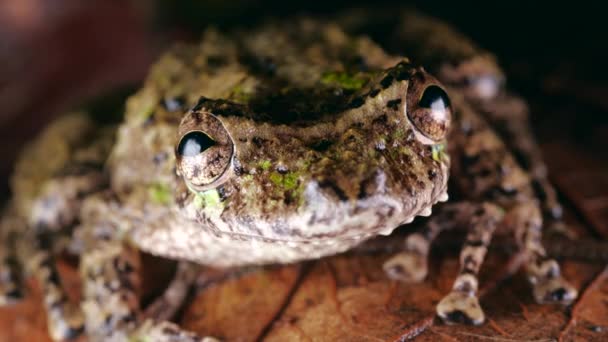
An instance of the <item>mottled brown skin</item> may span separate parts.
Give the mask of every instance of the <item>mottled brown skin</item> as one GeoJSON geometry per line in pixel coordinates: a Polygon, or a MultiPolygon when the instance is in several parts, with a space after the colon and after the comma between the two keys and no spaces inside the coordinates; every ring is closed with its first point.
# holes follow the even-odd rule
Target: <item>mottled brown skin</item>
{"type": "Polygon", "coordinates": [[[449,153],[452,160],[452,203],[442,208],[429,222],[427,232],[408,237],[405,245],[406,251],[388,261],[385,267],[392,277],[407,281],[421,281],[426,275],[426,261],[431,241],[443,230],[459,226],[468,226],[468,233],[461,256],[461,271],[450,294],[436,306],[438,315],[448,323],[463,322],[481,324],[485,317],[476,297],[478,282],[476,276],[484,258],[493,233],[498,228],[513,232],[519,246],[528,258],[526,268],[537,302],[570,304],[576,297],[577,291],[561,278],[559,265],[553,260],[548,259],[541,241],[543,222],[542,210],[549,221],[561,218],[561,209],[554,190],[547,180],[546,170],[529,126],[527,105],[504,88],[504,76],[492,55],[476,46],[467,38],[444,23],[412,10],[406,10],[396,16],[394,10],[389,13],[378,12],[371,16],[355,12],[341,21],[351,32],[364,31],[369,27],[392,17],[392,25],[384,22],[383,41],[390,51],[409,54],[421,62],[448,86],[454,109],[453,125],[449,137],[449,153]]]}
{"type": "MultiPolygon", "coordinates": [[[[29,230],[33,222],[55,237],[58,230],[72,231],[73,250],[81,253],[80,266],[83,283],[82,312],[69,310],[59,282],[52,270],[51,252],[60,246],[37,246],[34,250],[47,256],[40,267],[44,286],[53,339],[66,338],[83,329],[91,340],[122,340],[142,338],[157,340],[204,340],[164,320],[179,308],[198,264],[226,267],[257,264],[294,262],[342,252],[376,235],[387,233],[418,215],[430,215],[432,205],[445,198],[449,159],[443,151],[451,118],[450,101],[439,83],[422,69],[382,51],[368,39],[349,37],[334,25],[305,20],[266,25],[255,31],[226,35],[208,29],[199,45],[179,45],[167,52],[153,68],[142,89],[129,99],[124,121],[120,126],[103,175],[109,186],[102,189],[90,185],[74,192],[69,179],[51,174],[40,178],[40,184],[64,184],[48,191],[57,198],[50,203],[70,203],[47,211],[27,209],[20,214],[29,230]],[[176,278],[165,294],[145,311],[137,301],[139,288],[137,249],[182,261],[176,278]],[[65,201],[76,192],[83,201],[65,201]],[[77,321],[84,316],[84,327],[77,321]]],[[[28,180],[16,172],[15,178],[27,185],[28,180]]],[[[93,181],[100,171],[87,173],[93,181]]],[[[40,201],[40,194],[32,194],[33,202],[40,201]]],[[[25,154],[22,160],[31,160],[32,154],[25,154]]]]}

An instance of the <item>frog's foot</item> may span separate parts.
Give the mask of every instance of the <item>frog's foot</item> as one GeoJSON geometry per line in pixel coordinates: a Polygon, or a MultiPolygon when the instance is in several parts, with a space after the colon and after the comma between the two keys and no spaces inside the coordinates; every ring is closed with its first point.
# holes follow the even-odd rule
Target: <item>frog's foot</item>
{"type": "Polygon", "coordinates": [[[464,324],[481,325],[485,320],[485,316],[477,298],[474,293],[462,291],[454,290],[452,292],[443,298],[437,306],[436,309],[438,315],[446,324],[464,324]]]}
{"type": "Polygon", "coordinates": [[[460,254],[460,272],[454,283],[451,293],[444,297],[437,306],[436,310],[439,317],[449,324],[465,323],[476,325],[482,324],[485,320],[485,316],[480,306],[476,295],[479,287],[477,275],[486,255],[488,246],[496,227],[502,216],[502,211],[497,207],[491,204],[484,203],[475,210],[470,220],[471,224],[462,250],[460,254]]]}
{"type": "Polygon", "coordinates": [[[536,302],[543,304],[553,304],[569,305],[578,297],[578,291],[571,285],[561,277],[556,277],[554,278],[548,279],[533,284],[533,292],[536,302]]]}
{"type": "Polygon", "coordinates": [[[420,282],[424,280],[428,273],[427,260],[427,256],[414,251],[405,251],[394,256],[384,263],[383,268],[388,277],[392,279],[410,283],[420,282]]]}
{"type": "Polygon", "coordinates": [[[216,338],[207,336],[202,337],[190,332],[184,330],[175,324],[167,321],[159,322],[155,322],[147,319],[137,330],[134,335],[135,339],[133,340],[151,341],[166,342],[172,342],[176,341],[183,342],[219,342],[220,340],[216,338]]]}
{"type": "Polygon", "coordinates": [[[527,267],[528,276],[533,288],[533,294],[537,303],[544,304],[556,304],[569,305],[578,297],[578,291],[561,276],[559,266],[556,261],[550,259],[537,263],[531,262],[527,267]]]}
{"type": "Polygon", "coordinates": [[[555,261],[546,257],[546,252],[542,243],[542,219],[539,208],[533,203],[525,203],[515,208],[511,214],[514,218],[516,239],[521,246],[528,259],[526,266],[526,270],[529,280],[533,287],[533,294],[537,303],[555,303],[567,305],[573,302],[578,295],[577,290],[562,278],[559,264],[555,261]]]}

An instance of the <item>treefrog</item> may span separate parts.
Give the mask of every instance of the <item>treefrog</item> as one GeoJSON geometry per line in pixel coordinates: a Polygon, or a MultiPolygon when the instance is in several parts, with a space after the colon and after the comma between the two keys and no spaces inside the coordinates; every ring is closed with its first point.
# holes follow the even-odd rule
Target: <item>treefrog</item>
{"type": "Polygon", "coordinates": [[[14,195],[1,224],[6,243],[2,250],[4,302],[19,295],[14,260],[26,265],[42,284],[51,337],[60,340],[84,333],[92,340],[151,340],[155,341],[212,340],[180,329],[168,320],[183,301],[198,264],[225,267],[297,262],[343,252],[377,235],[386,235],[418,216],[429,216],[435,203],[446,200],[450,158],[446,151],[452,111],[446,88],[430,74],[406,58],[389,55],[367,37],[346,35],[336,24],[305,19],[266,24],[254,30],[222,33],[209,28],[198,44],[179,44],[167,52],[152,68],[142,88],[127,101],[124,119],[116,128],[101,126],[82,113],[65,116],[54,123],[24,151],[11,182],[14,195]],[[161,299],[142,309],[136,295],[139,287],[137,250],[181,261],[174,279],[161,299]],[[55,255],[65,249],[79,255],[83,289],[81,305],[71,306],[55,269],[55,255]]]}

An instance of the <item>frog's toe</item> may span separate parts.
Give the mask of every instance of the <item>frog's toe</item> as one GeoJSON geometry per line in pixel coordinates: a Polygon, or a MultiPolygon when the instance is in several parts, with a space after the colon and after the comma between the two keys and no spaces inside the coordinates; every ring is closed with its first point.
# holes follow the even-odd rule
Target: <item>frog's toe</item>
{"type": "Polygon", "coordinates": [[[414,251],[405,251],[394,256],[383,264],[383,268],[387,275],[392,279],[410,283],[423,281],[428,274],[427,260],[426,256],[414,251]]]}
{"type": "Polygon", "coordinates": [[[533,293],[536,301],[541,304],[549,304],[553,303],[557,304],[568,305],[572,303],[578,296],[578,291],[560,276],[540,281],[534,284],[533,293]]]}
{"type": "Polygon", "coordinates": [[[460,291],[453,291],[443,298],[436,308],[438,316],[447,324],[462,324],[481,325],[485,320],[485,316],[477,297],[473,294],[460,291]]]}

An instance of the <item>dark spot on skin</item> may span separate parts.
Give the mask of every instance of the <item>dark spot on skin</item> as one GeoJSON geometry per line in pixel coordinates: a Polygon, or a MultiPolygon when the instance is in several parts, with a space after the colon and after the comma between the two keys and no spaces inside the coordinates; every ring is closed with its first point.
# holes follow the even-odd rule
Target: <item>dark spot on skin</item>
{"type": "Polygon", "coordinates": [[[483,241],[481,240],[474,240],[470,241],[469,240],[465,241],[465,243],[466,246],[475,247],[483,247],[485,245],[483,241]]]}
{"type": "Polygon", "coordinates": [[[369,68],[364,57],[360,55],[355,55],[351,60],[349,64],[350,64],[354,67],[364,72],[369,70],[369,68]]]}
{"type": "Polygon", "coordinates": [[[492,174],[492,170],[491,170],[488,168],[483,168],[478,172],[478,176],[484,178],[490,177],[492,174]]]}
{"type": "Polygon", "coordinates": [[[526,170],[530,170],[532,163],[532,162],[529,157],[529,155],[520,150],[516,149],[512,149],[512,153],[519,165],[526,170]]]}
{"type": "Polygon", "coordinates": [[[485,213],[485,209],[482,207],[477,208],[474,212],[474,215],[478,217],[483,216],[485,213]]]}
{"type": "Polygon", "coordinates": [[[477,265],[477,263],[472,260],[468,262],[465,262],[465,265],[461,271],[460,274],[464,274],[475,275],[475,271],[474,269],[477,265]]]}
{"type": "Polygon", "coordinates": [[[247,138],[243,137],[240,137],[238,138],[239,142],[246,143],[248,141],[247,138]]]}
{"type": "Polygon", "coordinates": [[[121,273],[130,273],[134,271],[135,270],[133,266],[129,263],[118,258],[117,258],[113,260],[113,267],[121,273]]]}
{"type": "Polygon", "coordinates": [[[200,97],[199,99],[192,109],[192,111],[196,112],[201,110],[204,106],[206,103],[210,101],[208,98],[204,97],[200,97]]]}
{"type": "Polygon", "coordinates": [[[23,294],[20,289],[16,288],[14,288],[12,289],[6,293],[4,295],[11,299],[16,300],[23,298],[23,294]]]}
{"type": "Polygon", "coordinates": [[[389,87],[392,83],[394,81],[394,77],[393,76],[389,74],[382,79],[380,83],[383,88],[385,89],[389,87]]]}
{"type": "Polygon", "coordinates": [[[320,152],[323,152],[328,150],[333,143],[332,141],[326,140],[324,139],[310,146],[313,150],[320,152]]]}
{"type": "Polygon", "coordinates": [[[551,301],[560,302],[566,299],[566,296],[568,292],[567,290],[563,288],[560,288],[550,293],[548,299],[551,301]]]}
{"type": "Polygon", "coordinates": [[[225,57],[220,55],[211,55],[207,57],[207,65],[212,68],[217,68],[226,65],[227,62],[225,57]]]}
{"type": "Polygon", "coordinates": [[[544,187],[535,179],[532,183],[533,188],[536,195],[541,202],[546,200],[547,198],[547,194],[545,191],[544,187]]]}
{"type": "Polygon", "coordinates": [[[509,197],[513,197],[517,195],[518,191],[517,189],[513,188],[505,189],[507,188],[500,187],[498,190],[500,194],[509,197]]]}
{"type": "Polygon", "coordinates": [[[463,155],[462,158],[462,163],[463,163],[465,167],[470,167],[478,163],[480,158],[482,157],[478,154],[476,154],[471,156],[467,155],[463,155]]]}
{"type": "Polygon", "coordinates": [[[395,99],[387,102],[387,107],[394,110],[397,110],[402,100],[400,99],[395,99]]]}
{"type": "Polygon", "coordinates": [[[143,121],[142,125],[143,127],[147,127],[151,125],[155,122],[155,113],[151,113],[153,114],[148,115],[144,121],[143,121]]]}
{"type": "Polygon", "coordinates": [[[157,166],[167,160],[168,156],[169,155],[165,152],[159,152],[153,157],[153,161],[157,166]]]}
{"type": "Polygon", "coordinates": [[[266,76],[273,76],[276,71],[276,65],[271,57],[265,56],[244,55],[240,57],[240,62],[244,65],[248,66],[250,70],[254,73],[260,74],[266,76]]]}
{"type": "Polygon", "coordinates": [[[416,69],[411,68],[411,66],[404,62],[400,62],[396,67],[396,72],[395,79],[398,81],[402,81],[408,79],[413,75],[418,75],[419,78],[423,76],[423,74],[421,73],[416,73],[416,69]]]}
{"type": "Polygon", "coordinates": [[[163,333],[166,334],[170,336],[175,336],[179,334],[179,332],[175,327],[171,326],[167,326],[163,328],[163,333]]]}
{"type": "Polygon", "coordinates": [[[351,101],[350,106],[352,108],[356,108],[361,107],[364,103],[364,99],[361,97],[356,97],[351,101]]]}
{"type": "Polygon", "coordinates": [[[369,95],[370,97],[374,98],[379,94],[380,90],[378,89],[372,89],[374,90],[370,91],[369,95]]]}
{"type": "Polygon", "coordinates": [[[64,335],[64,338],[67,340],[71,340],[75,339],[79,336],[84,332],[84,325],[79,325],[76,327],[69,327],[64,335]]]}
{"type": "Polygon", "coordinates": [[[65,301],[61,298],[57,300],[52,302],[49,306],[51,310],[61,310],[64,302],[65,301]]]}
{"type": "Polygon", "coordinates": [[[457,311],[450,312],[447,316],[447,320],[454,323],[461,324],[472,325],[473,321],[469,316],[460,310],[455,310],[457,311]]]}
{"type": "Polygon", "coordinates": [[[320,183],[319,182],[319,187],[323,189],[330,189],[337,197],[340,201],[344,202],[348,201],[348,198],[342,189],[340,189],[338,185],[333,182],[329,181],[324,181],[320,183]]]}
{"type": "Polygon", "coordinates": [[[593,332],[598,333],[604,332],[604,327],[598,326],[591,326],[590,325],[589,330],[593,332]]]}
{"type": "Polygon", "coordinates": [[[192,173],[192,177],[196,178],[197,177],[199,176],[201,172],[201,168],[197,165],[196,164],[193,168],[192,173]]]}
{"type": "Polygon", "coordinates": [[[261,148],[265,140],[257,136],[252,138],[252,142],[257,148],[261,148]]]}
{"type": "Polygon", "coordinates": [[[216,189],[217,190],[220,201],[223,202],[225,201],[227,197],[226,190],[224,186],[221,186],[216,189]]]}
{"type": "Polygon", "coordinates": [[[136,315],[132,312],[122,317],[122,322],[128,324],[128,323],[132,323],[136,321],[136,315]]]}

